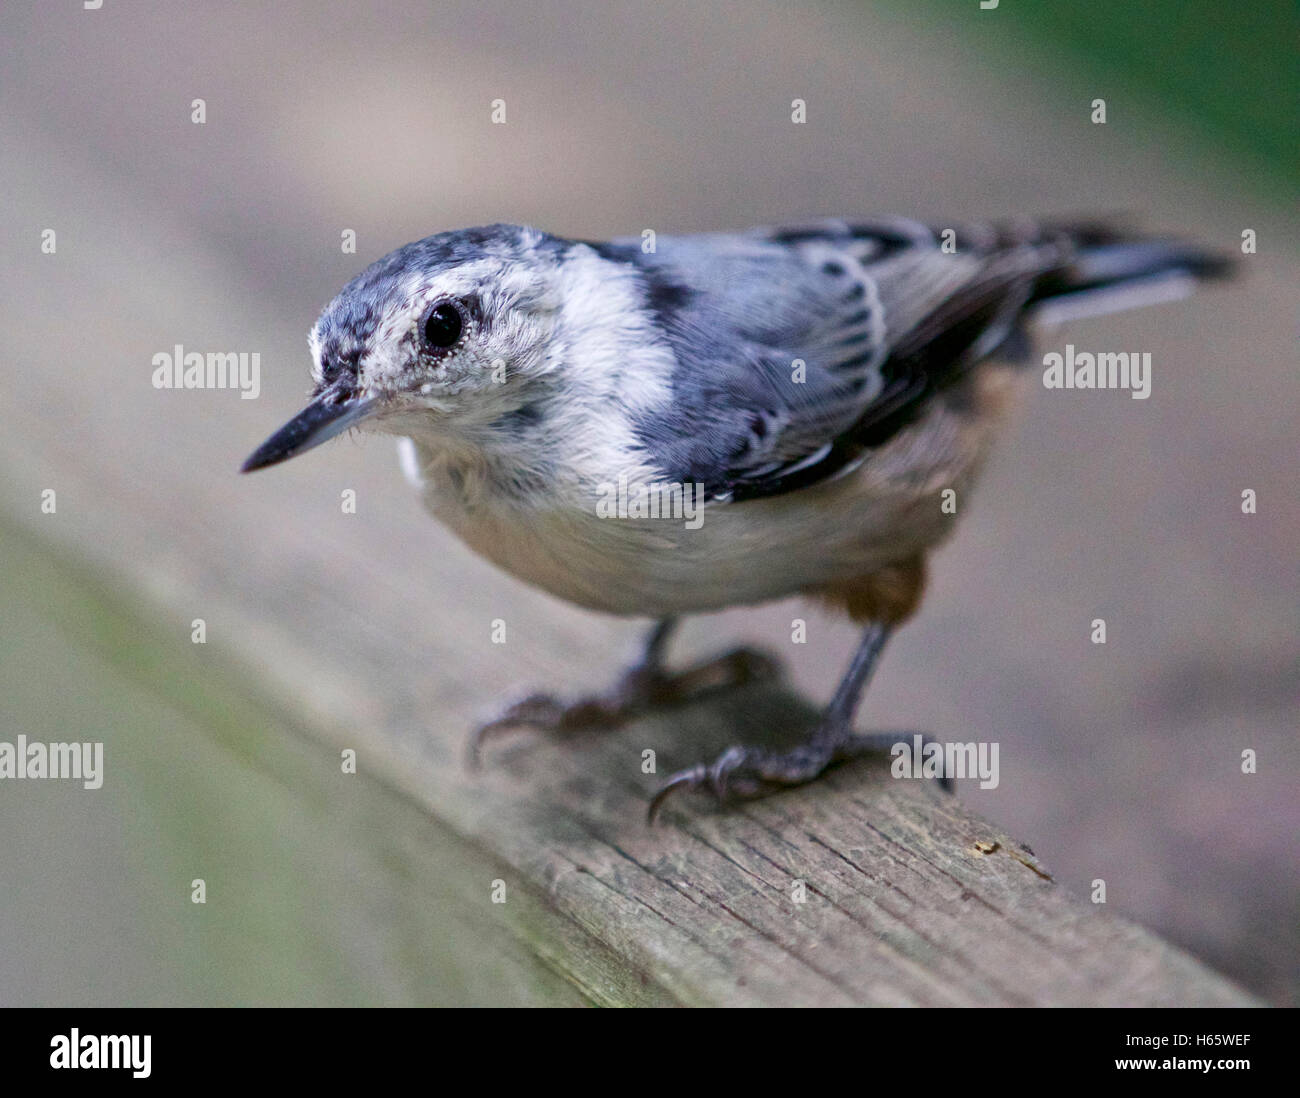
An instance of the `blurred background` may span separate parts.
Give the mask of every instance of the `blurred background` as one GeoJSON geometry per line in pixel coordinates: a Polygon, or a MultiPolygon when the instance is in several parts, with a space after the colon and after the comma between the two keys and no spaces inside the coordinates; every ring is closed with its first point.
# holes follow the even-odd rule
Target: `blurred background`
{"type": "MultiPolygon", "coordinates": [[[[936,224],[1010,215],[1111,212],[1233,252],[1255,230],[1241,282],[1168,307],[1075,324],[1046,344],[1151,351],[1153,396],[1029,389],[954,542],[937,557],[929,603],[890,647],[860,721],[1001,743],[1002,786],[960,796],[1023,841],[1078,895],[1105,879],[1108,902],[1275,1004],[1300,1002],[1300,741],[1297,736],[1296,153],[1295,9],[1289,3],[1121,2],[931,0],[921,3],[426,3],[105,1],[98,11],[63,3],[6,6],[0,18],[0,314],[4,325],[0,501],[0,740],[104,740],[108,780],[93,794],[67,783],[0,782],[0,1002],[9,1003],[541,1002],[489,963],[460,963],[448,949],[462,915],[437,887],[456,857],[410,804],[336,795],[337,757],[312,751],[359,728],[395,728],[395,752],[463,785],[456,754],[472,717],[502,691],[565,668],[572,689],[603,684],[640,625],[588,616],[494,573],[424,515],[402,481],[389,439],[343,441],[257,479],[234,476],[239,460],[298,407],[308,385],[305,334],[323,304],[361,267],[409,239],[468,225],[511,220],[578,237],[726,229],[825,216],[912,215],[936,224]],[[261,353],[262,395],[153,390],[151,356],[176,346],[261,353]],[[374,855],[377,835],[412,834],[430,886],[412,903],[408,859],[374,855]],[[507,654],[488,644],[485,620],[524,622],[507,654]],[[214,898],[196,921],[188,883],[203,876],[214,898]],[[359,515],[340,518],[339,491],[357,489],[359,515]],[[1088,643],[1094,617],[1107,619],[1108,644],[1088,643]],[[206,619],[208,644],[191,644],[192,619],[206,619]],[[1258,752],[1259,773],[1241,774],[1244,749],[1258,752]],[[790,124],[794,98],[807,102],[807,124],[790,124]],[[44,489],[57,489],[57,514],[40,511],[44,489]],[[1257,492],[1258,513],[1241,513],[1245,488],[1257,492]]],[[[781,649],[809,698],[827,697],[853,647],[853,629],[795,602],[697,619],[687,626],[676,656],[704,655],[739,638],[781,649]],[[809,618],[809,644],[789,647],[791,617],[809,618]]]]}

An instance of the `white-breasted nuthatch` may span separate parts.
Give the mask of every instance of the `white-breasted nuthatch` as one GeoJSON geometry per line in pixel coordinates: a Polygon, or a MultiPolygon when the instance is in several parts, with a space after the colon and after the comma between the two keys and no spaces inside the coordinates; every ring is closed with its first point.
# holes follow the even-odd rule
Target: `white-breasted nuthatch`
{"type": "Polygon", "coordinates": [[[679,615],[805,594],[836,607],[866,627],[861,644],[812,737],[792,752],[738,746],[669,780],[651,806],[676,787],[703,786],[722,799],[810,781],[835,761],[881,747],[881,738],[851,730],[859,698],[889,631],[913,613],[923,595],[926,553],[949,533],[954,519],[941,496],[969,485],[1027,358],[1025,323],[1049,309],[1080,316],[1180,297],[1198,279],[1226,274],[1227,260],[1181,242],[1137,237],[1106,224],[1030,223],[959,227],[952,236],[900,218],[749,232],[596,243],[563,239],[525,227],[498,225],[435,235],[396,250],[357,276],[324,310],[310,335],[315,391],[310,404],[247,459],[244,472],[285,460],[355,425],[402,437],[403,462],[430,510],[473,549],[514,575],[585,608],[658,619],[640,661],[608,695],[569,704],[534,694],[479,730],[479,735],[519,724],[556,729],[620,720],[642,709],[769,673],[770,661],[745,649],[677,674],[663,668],[664,642],[679,615]]]}

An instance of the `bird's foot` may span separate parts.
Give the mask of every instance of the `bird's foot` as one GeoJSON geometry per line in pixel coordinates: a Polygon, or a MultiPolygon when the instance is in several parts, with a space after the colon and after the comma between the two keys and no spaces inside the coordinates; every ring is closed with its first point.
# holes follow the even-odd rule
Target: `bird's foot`
{"type": "Polygon", "coordinates": [[[777,678],[781,671],[779,662],[771,655],[749,648],[739,648],[681,671],[667,671],[659,667],[641,665],[629,669],[607,693],[566,701],[548,693],[535,693],[509,706],[500,715],[478,726],[472,733],[469,746],[471,763],[478,763],[484,742],[509,729],[529,727],[561,735],[597,727],[616,727],[653,709],[690,702],[714,691],[777,678]]]}
{"type": "MultiPolygon", "coordinates": [[[[729,747],[710,764],[702,764],[677,772],[668,779],[653,798],[648,809],[648,821],[653,823],[666,800],[679,790],[702,789],[711,794],[720,805],[761,797],[776,790],[806,784],[818,778],[836,763],[866,754],[887,752],[895,743],[912,741],[913,731],[857,733],[848,728],[822,724],[805,743],[785,752],[740,745],[729,747]]],[[[938,779],[942,788],[952,792],[951,777],[943,776],[938,779]]],[[[923,743],[933,742],[929,736],[923,736],[923,743]]]]}

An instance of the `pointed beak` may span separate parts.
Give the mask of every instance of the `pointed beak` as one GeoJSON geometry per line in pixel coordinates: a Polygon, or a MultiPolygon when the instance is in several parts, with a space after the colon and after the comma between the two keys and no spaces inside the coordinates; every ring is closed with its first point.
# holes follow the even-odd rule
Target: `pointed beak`
{"type": "Polygon", "coordinates": [[[328,390],[317,398],[264,442],[243,464],[241,472],[246,473],[278,463],[314,448],[364,419],[375,409],[376,401],[372,398],[353,397],[340,399],[337,390],[328,390]]]}

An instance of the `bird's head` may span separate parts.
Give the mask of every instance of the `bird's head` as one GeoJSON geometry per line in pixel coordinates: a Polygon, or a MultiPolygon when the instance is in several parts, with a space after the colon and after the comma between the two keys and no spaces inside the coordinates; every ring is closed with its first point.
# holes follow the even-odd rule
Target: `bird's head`
{"type": "Polygon", "coordinates": [[[560,242],[534,230],[505,224],[435,235],[393,251],[360,274],[327,305],[310,334],[314,387],[310,403],[252,454],[242,468],[246,473],[293,457],[355,425],[399,435],[441,430],[472,432],[476,425],[492,422],[527,403],[530,386],[555,366],[552,336],[559,298],[556,274],[560,242]]]}

